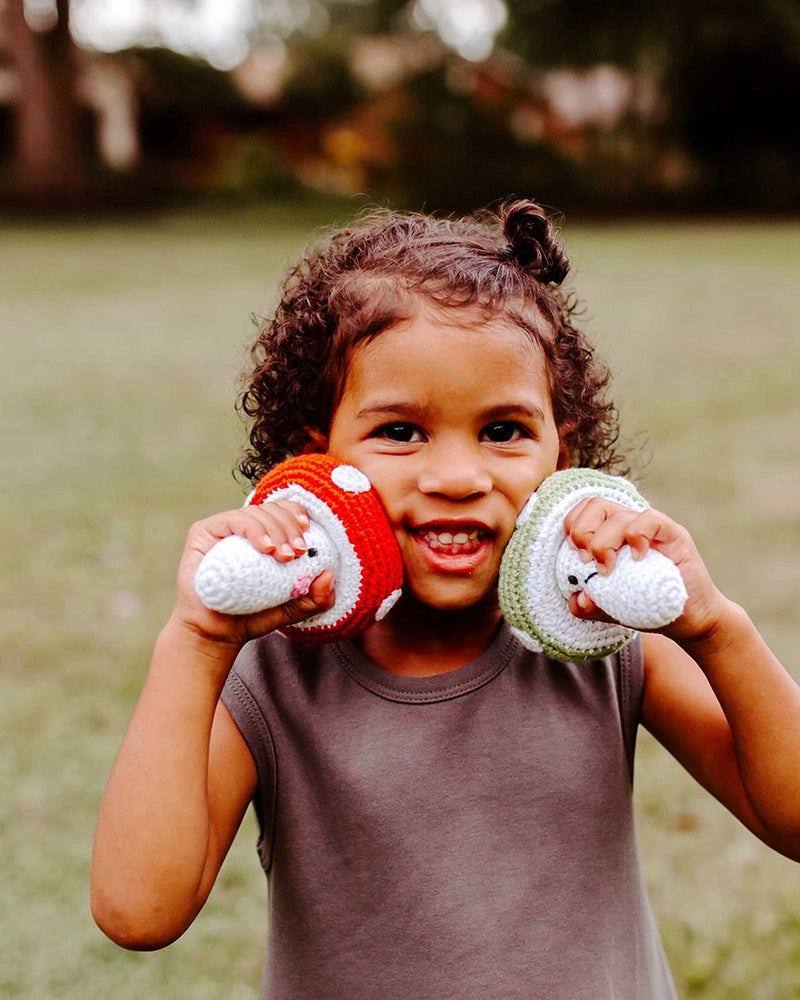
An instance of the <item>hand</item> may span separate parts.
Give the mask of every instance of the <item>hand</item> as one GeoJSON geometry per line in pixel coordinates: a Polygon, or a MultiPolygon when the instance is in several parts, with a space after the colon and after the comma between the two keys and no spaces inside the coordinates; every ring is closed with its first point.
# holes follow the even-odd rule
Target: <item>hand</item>
{"type": "Polygon", "coordinates": [[[202,558],[218,541],[232,534],[245,537],[257,551],[270,555],[280,562],[288,562],[305,552],[307,547],[303,535],[309,526],[309,514],[299,505],[288,500],[259,505],[252,505],[212,516],[193,525],[189,531],[179,567],[177,595],[173,616],[174,621],[211,640],[239,645],[262,634],[298,622],[327,609],[333,604],[333,574],[329,571],[321,573],[312,583],[309,592],[280,606],[251,615],[228,615],[212,611],[205,607],[197,596],[194,585],[195,574],[202,558]]]}
{"type": "MultiPolygon", "coordinates": [[[[617,552],[624,544],[629,546],[635,559],[641,559],[652,547],[672,560],[680,571],[689,596],[682,615],[674,622],[660,631],[679,641],[697,640],[711,634],[724,613],[725,599],[713,583],[688,531],[657,510],[635,511],[599,497],[582,500],[565,518],[564,527],[568,542],[585,562],[594,560],[601,575],[609,574],[615,566],[617,552]]],[[[579,618],[603,621],[611,620],[594,604],[586,590],[570,598],[570,610],[579,618]]]]}

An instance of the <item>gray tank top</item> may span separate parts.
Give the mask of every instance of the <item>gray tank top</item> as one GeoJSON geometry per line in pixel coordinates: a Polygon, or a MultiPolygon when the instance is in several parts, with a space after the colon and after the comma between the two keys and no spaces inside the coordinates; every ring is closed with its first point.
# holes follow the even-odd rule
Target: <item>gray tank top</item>
{"type": "Polygon", "coordinates": [[[260,825],[259,854],[269,882],[269,937],[261,997],[265,1000],[602,1000],[672,1000],[675,995],[644,888],[635,839],[631,801],[633,756],[643,685],[640,645],[634,641],[614,657],[577,665],[556,663],[525,650],[503,625],[492,647],[470,666],[433,678],[406,678],[387,673],[362,655],[354,643],[302,647],[273,634],[244,647],[222,694],[252,753],[260,780],[254,803],[260,825]]]}

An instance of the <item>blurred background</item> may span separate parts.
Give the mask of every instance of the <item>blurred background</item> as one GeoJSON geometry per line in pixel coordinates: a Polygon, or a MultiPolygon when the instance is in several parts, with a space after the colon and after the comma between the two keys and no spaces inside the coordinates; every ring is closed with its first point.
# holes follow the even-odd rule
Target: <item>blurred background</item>
{"type": "MultiPolygon", "coordinates": [[[[0,996],[22,1000],[221,1000],[254,1000],[265,938],[266,883],[256,860],[254,819],[249,815],[203,913],[179,942],[156,954],[126,954],[101,936],[88,913],[88,876],[93,829],[104,782],[143,681],[155,635],[171,610],[176,565],[190,522],[242,502],[246,489],[231,476],[245,436],[232,408],[257,316],[269,314],[286,269],[320,228],[347,222],[368,203],[442,211],[472,210],[511,194],[534,197],[565,212],[562,237],[573,266],[568,289],[582,300],[581,323],[615,373],[614,389],[635,474],[646,497],[690,528],[720,588],[745,605],[778,655],[800,679],[800,425],[798,328],[800,9],[797,0],[406,0],[0,0],[0,858],[0,996]]],[[[681,999],[792,1000],[800,997],[800,867],[766,849],[705,794],[645,733],[640,734],[634,797],[645,875],[681,999]]]]}
{"type": "Polygon", "coordinates": [[[795,0],[604,0],[230,0],[1,0],[0,35],[0,193],[5,204],[66,208],[138,203],[195,195],[268,195],[298,188],[342,195],[365,192],[413,207],[475,208],[511,191],[534,191],[542,201],[606,212],[653,210],[793,211],[800,207],[796,170],[800,136],[800,7],[795,0]]]}

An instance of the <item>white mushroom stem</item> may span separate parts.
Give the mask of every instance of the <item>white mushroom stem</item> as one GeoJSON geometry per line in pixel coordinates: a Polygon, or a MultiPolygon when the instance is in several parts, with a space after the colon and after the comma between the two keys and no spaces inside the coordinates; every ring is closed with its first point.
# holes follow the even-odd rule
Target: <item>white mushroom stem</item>
{"type": "Polygon", "coordinates": [[[688,595],[679,569],[668,557],[651,548],[643,558],[635,559],[628,545],[619,549],[613,570],[605,576],[600,574],[595,563],[579,563],[581,571],[576,571],[574,559],[569,562],[573,577],[578,576],[578,582],[574,589],[584,589],[599,608],[621,625],[638,630],[660,628],[672,622],[682,613],[688,595]]]}
{"type": "Polygon", "coordinates": [[[338,570],[339,560],[330,537],[318,524],[313,523],[304,536],[308,547],[307,552],[288,562],[279,562],[271,555],[256,550],[247,539],[232,534],[216,543],[202,559],[195,576],[195,588],[204,605],[213,610],[229,614],[249,614],[278,606],[308,591],[311,581],[325,569],[338,570]]]}

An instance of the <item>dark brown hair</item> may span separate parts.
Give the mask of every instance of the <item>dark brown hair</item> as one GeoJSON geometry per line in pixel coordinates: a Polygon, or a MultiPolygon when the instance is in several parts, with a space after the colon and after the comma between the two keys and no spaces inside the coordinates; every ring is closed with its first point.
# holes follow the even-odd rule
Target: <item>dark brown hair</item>
{"type": "Polygon", "coordinates": [[[616,448],[619,430],[616,409],[605,397],[610,377],[583,334],[572,324],[577,304],[559,288],[570,266],[543,208],[531,200],[512,200],[493,210],[463,218],[440,218],[426,214],[373,211],[348,228],[338,230],[310,249],[288,274],[274,318],[262,323],[251,351],[252,367],[246,374],[238,408],[251,421],[249,446],[238,469],[252,482],[284,458],[302,451],[309,441],[309,429],[326,434],[343,388],[351,348],[412,317],[421,299],[440,307],[502,313],[539,343],[547,363],[554,417],[573,465],[610,469],[624,463],[616,448]]]}

